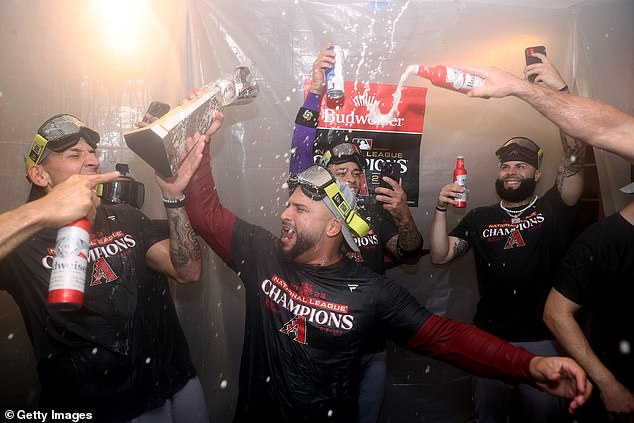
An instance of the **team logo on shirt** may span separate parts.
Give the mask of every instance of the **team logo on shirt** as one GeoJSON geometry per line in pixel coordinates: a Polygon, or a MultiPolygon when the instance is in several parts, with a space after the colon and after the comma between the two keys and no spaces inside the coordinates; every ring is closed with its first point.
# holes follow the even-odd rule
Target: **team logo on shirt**
{"type": "Polygon", "coordinates": [[[482,232],[482,237],[489,242],[494,242],[505,241],[504,249],[506,250],[518,247],[524,247],[526,243],[522,234],[525,231],[529,231],[541,226],[545,220],[544,216],[538,212],[534,212],[530,215],[523,218],[517,223],[512,223],[509,219],[505,220],[501,223],[491,224],[486,227],[482,232]]]}
{"type": "Polygon", "coordinates": [[[317,327],[321,330],[336,334],[340,334],[353,328],[354,316],[348,313],[348,305],[327,301],[325,293],[315,291],[312,284],[303,283],[299,286],[292,286],[276,274],[269,279],[265,279],[261,285],[261,289],[265,296],[267,306],[273,313],[278,314],[280,309],[285,309],[296,316],[284,324],[279,331],[288,335],[298,342],[307,343],[307,334],[306,329],[309,323],[312,327],[317,327]]]}
{"type": "Polygon", "coordinates": [[[90,286],[99,285],[103,283],[108,283],[118,279],[118,277],[104,258],[101,258],[94,262],[93,266],[92,279],[90,286]]]}
{"type": "Polygon", "coordinates": [[[286,334],[291,337],[295,341],[306,345],[306,320],[305,316],[295,316],[282,327],[279,331],[286,334]]]}
{"type": "MultiPolygon", "coordinates": [[[[107,259],[112,256],[119,256],[124,255],[137,245],[136,240],[130,235],[126,234],[122,231],[116,231],[108,235],[98,232],[94,234],[90,242],[88,258],[88,262],[93,264],[93,270],[91,274],[91,279],[90,286],[94,286],[99,285],[117,280],[119,277],[109,264],[107,259]]],[[[55,248],[52,247],[47,250],[48,255],[43,258],[42,263],[45,268],[50,269],[55,255],[55,248]]]]}
{"type": "Polygon", "coordinates": [[[525,246],[525,242],[520,231],[519,230],[515,230],[510,233],[508,238],[504,247],[505,250],[517,247],[521,247],[525,246]]]}

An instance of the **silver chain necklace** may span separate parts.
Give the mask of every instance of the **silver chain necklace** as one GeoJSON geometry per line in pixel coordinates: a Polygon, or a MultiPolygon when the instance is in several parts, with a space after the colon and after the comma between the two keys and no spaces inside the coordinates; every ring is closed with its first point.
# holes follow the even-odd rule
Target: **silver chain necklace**
{"type": "Polygon", "coordinates": [[[503,200],[501,200],[499,204],[502,210],[504,210],[507,214],[512,219],[512,223],[519,223],[520,219],[519,220],[519,216],[527,210],[534,205],[538,198],[538,197],[539,196],[535,195],[531,202],[523,208],[519,210],[511,210],[507,208],[503,205],[503,200]]]}

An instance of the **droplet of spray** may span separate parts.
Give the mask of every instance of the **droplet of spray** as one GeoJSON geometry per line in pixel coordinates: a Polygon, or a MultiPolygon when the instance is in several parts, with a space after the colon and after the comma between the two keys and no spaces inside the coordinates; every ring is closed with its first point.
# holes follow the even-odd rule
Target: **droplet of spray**
{"type": "Polygon", "coordinates": [[[621,354],[628,355],[631,353],[631,347],[630,343],[626,340],[622,340],[619,344],[619,352],[620,350],[621,354]]]}

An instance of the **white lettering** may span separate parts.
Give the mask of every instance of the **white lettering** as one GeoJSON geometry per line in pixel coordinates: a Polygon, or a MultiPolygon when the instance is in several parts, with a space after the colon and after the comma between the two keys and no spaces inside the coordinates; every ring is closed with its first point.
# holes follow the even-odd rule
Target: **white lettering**
{"type": "Polygon", "coordinates": [[[346,115],[338,113],[333,109],[322,110],[324,122],[330,124],[334,123],[351,125],[354,124],[370,125],[375,126],[386,126],[399,127],[404,125],[404,118],[394,118],[387,122],[378,122],[367,115],[360,115],[356,114],[355,109],[346,115]]]}

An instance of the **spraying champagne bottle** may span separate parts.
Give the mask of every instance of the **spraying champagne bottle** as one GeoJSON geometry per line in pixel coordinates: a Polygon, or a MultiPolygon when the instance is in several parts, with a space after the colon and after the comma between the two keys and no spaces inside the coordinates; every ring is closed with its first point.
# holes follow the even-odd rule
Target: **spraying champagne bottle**
{"type": "Polygon", "coordinates": [[[484,78],[477,75],[463,72],[453,68],[439,65],[440,66],[429,67],[417,65],[412,66],[417,67],[416,72],[419,76],[429,79],[433,85],[464,93],[466,93],[472,89],[480,86],[484,84],[484,78]]]}
{"type": "Polygon", "coordinates": [[[48,305],[57,309],[66,310],[72,310],[81,307],[83,303],[90,239],[90,222],[86,219],[82,219],[62,227],[58,231],[52,268],[49,284],[48,305]]]}
{"type": "Polygon", "coordinates": [[[453,175],[454,183],[464,187],[465,191],[461,195],[460,197],[456,198],[457,203],[453,207],[460,208],[466,208],[467,194],[466,190],[467,188],[467,172],[464,166],[464,160],[463,156],[458,156],[456,166],[453,175]]]}

